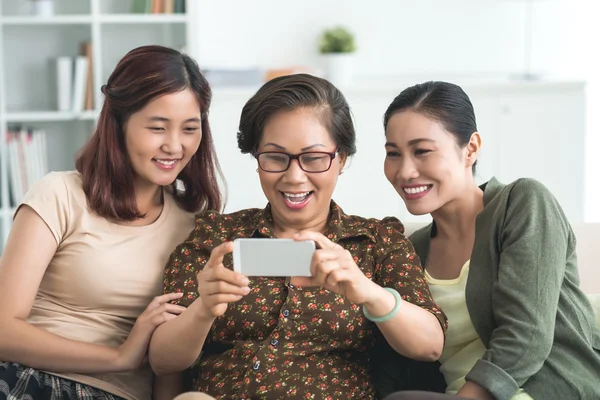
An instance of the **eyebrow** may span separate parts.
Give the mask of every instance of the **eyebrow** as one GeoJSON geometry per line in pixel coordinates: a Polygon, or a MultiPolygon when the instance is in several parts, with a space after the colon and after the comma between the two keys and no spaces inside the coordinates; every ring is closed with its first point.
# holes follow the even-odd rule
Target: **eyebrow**
{"type": "MultiPolygon", "coordinates": [[[[153,116],[148,118],[148,122],[149,121],[155,122],[153,121],[160,122],[168,122],[171,120],[167,118],[159,116],[153,116]]],[[[186,122],[184,123],[191,122],[201,122],[201,119],[198,117],[191,117],[193,118],[189,118],[183,122],[186,122]]]]}
{"type": "MultiPolygon", "coordinates": [[[[409,147],[410,146],[413,146],[421,142],[435,142],[435,140],[426,138],[416,138],[418,139],[413,139],[408,142],[409,147]]],[[[391,147],[398,148],[399,146],[394,142],[386,142],[385,145],[385,147],[391,147]]]]}
{"type": "MultiPolygon", "coordinates": [[[[315,147],[326,147],[325,145],[321,144],[313,144],[315,145],[308,146],[301,149],[302,152],[309,150],[315,147]]],[[[274,143],[269,142],[264,145],[264,147],[271,146],[276,147],[276,148],[281,150],[285,150],[285,147],[279,145],[274,143]]]]}

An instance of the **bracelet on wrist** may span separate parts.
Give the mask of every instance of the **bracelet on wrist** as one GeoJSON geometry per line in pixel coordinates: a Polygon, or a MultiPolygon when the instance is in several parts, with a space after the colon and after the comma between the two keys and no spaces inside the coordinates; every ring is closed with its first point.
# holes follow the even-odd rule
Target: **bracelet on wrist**
{"type": "Polygon", "coordinates": [[[368,311],[363,304],[363,313],[367,319],[373,322],[378,323],[386,322],[395,316],[399,310],[401,305],[401,297],[399,293],[394,288],[385,287],[384,289],[388,291],[394,295],[395,300],[395,304],[393,309],[388,313],[382,316],[378,317],[372,316],[368,311]]]}

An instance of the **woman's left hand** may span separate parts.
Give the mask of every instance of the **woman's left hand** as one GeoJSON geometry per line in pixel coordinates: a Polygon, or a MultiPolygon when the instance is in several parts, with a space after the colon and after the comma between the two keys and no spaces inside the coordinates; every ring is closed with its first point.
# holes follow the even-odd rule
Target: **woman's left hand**
{"type": "Polygon", "coordinates": [[[371,297],[378,292],[373,287],[378,285],[365,276],[355,262],[350,252],[338,244],[334,243],[322,234],[317,232],[305,231],[295,234],[294,239],[298,241],[311,240],[318,245],[311,262],[311,277],[295,277],[298,286],[320,286],[337,294],[343,296],[351,302],[360,305],[369,302],[371,297]]]}

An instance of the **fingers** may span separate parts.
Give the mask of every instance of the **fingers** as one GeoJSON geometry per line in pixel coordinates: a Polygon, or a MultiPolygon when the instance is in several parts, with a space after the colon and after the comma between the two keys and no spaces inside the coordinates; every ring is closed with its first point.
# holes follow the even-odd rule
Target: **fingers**
{"type": "Polygon", "coordinates": [[[294,235],[294,240],[299,241],[311,240],[314,241],[318,248],[323,249],[331,249],[336,247],[336,244],[334,243],[322,234],[318,232],[304,230],[294,235]]]}
{"type": "Polygon", "coordinates": [[[318,250],[313,256],[311,264],[311,274],[313,279],[313,283],[326,287],[330,287],[346,281],[352,280],[355,274],[352,272],[360,271],[356,265],[350,253],[346,250],[341,250],[332,249],[328,250],[318,250]]]}
{"type": "Polygon", "coordinates": [[[156,315],[151,318],[151,323],[155,326],[157,327],[162,324],[176,318],[178,316],[167,312],[163,312],[156,315]]]}
{"type": "Polygon", "coordinates": [[[177,299],[181,298],[183,296],[183,292],[175,292],[173,293],[169,293],[158,296],[153,299],[146,309],[151,310],[155,309],[164,303],[170,302],[177,299]]]}
{"type": "Polygon", "coordinates": [[[315,282],[314,278],[310,277],[300,276],[302,277],[294,277],[294,284],[297,286],[304,287],[317,286],[319,285],[315,282]]]}
{"type": "Polygon", "coordinates": [[[229,241],[221,244],[213,249],[211,253],[210,257],[204,268],[211,268],[216,267],[222,264],[224,256],[229,253],[233,251],[233,241],[229,241]]]}
{"type": "Polygon", "coordinates": [[[186,308],[182,306],[172,304],[168,303],[163,303],[158,307],[153,310],[151,314],[154,315],[162,313],[170,313],[176,315],[178,315],[182,313],[186,308]]]}
{"type": "Polygon", "coordinates": [[[352,274],[349,269],[335,269],[330,272],[325,278],[324,287],[334,287],[340,284],[351,280],[352,274]]]}
{"type": "Polygon", "coordinates": [[[172,314],[178,315],[182,313],[186,310],[186,307],[185,307],[178,305],[167,303],[166,303],[162,305],[165,306],[165,311],[172,314]]]}
{"type": "Polygon", "coordinates": [[[217,317],[225,312],[227,303],[238,301],[250,292],[249,281],[247,277],[224,266],[223,261],[224,256],[233,251],[233,242],[226,242],[212,249],[210,258],[201,272],[197,273],[198,290],[202,303],[209,315],[217,317]]]}
{"type": "Polygon", "coordinates": [[[148,313],[151,314],[147,317],[155,327],[163,323],[175,318],[186,310],[185,307],[168,303],[163,303],[148,313]]]}
{"type": "Polygon", "coordinates": [[[246,295],[250,292],[250,288],[246,285],[240,286],[236,284],[232,284],[228,282],[222,280],[220,281],[208,282],[203,289],[203,295],[228,294],[239,295],[241,296],[246,295]]]}
{"type": "Polygon", "coordinates": [[[340,264],[333,260],[326,261],[321,261],[316,264],[311,265],[311,272],[314,282],[320,285],[324,286],[327,280],[327,278],[334,270],[342,268],[338,265],[340,264]]]}
{"type": "Polygon", "coordinates": [[[241,295],[232,294],[228,293],[219,293],[221,294],[216,294],[211,296],[210,299],[213,304],[213,305],[226,304],[239,301],[244,297],[241,295]]]}
{"type": "Polygon", "coordinates": [[[218,268],[217,266],[216,268],[212,268],[206,271],[205,280],[208,282],[224,281],[233,285],[242,286],[246,286],[250,280],[244,275],[224,267],[218,268]]]}
{"type": "Polygon", "coordinates": [[[335,249],[327,249],[317,250],[313,255],[311,262],[311,267],[310,272],[314,277],[320,265],[324,263],[329,262],[335,261],[335,263],[341,266],[347,267],[352,265],[353,261],[351,255],[349,257],[349,252],[340,247],[342,251],[335,249]]]}

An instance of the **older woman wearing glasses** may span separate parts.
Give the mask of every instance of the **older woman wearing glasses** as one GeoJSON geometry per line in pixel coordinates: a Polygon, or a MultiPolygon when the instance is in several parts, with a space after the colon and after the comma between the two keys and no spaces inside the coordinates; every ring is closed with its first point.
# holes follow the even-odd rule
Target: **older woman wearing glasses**
{"type": "MultiPolygon", "coordinates": [[[[157,375],[172,374],[191,369],[194,390],[222,399],[332,399],[373,399],[375,393],[369,373],[369,349],[381,333],[397,353],[414,359],[437,360],[443,347],[446,317],[433,301],[413,247],[403,234],[403,226],[395,217],[378,220],[346,215],[332,199],[334,188],[348,158],[355,153],[355,134],[349,107],[341,93],[327,81],[313,76],[300,74],[278,78],[268,82],[248,101],[242,112],[238,136],[239,148],[257,159],[260,182],[268,201],[266,209],[248,209],[226,215],[210,212],[197,215],[195,231],[173,253],[166,268],[165,292],[184,292],[178,303],[187,307],[184,313],[160,326],[151,340],[150,362],[157,375]],[[232,270],[232,240],[244,237],[312,240],[318,245],[311,264],[312,277],[246,277],[232,270]]],[[[283,271],[287,260],[281,259],[283,271]]]]}

